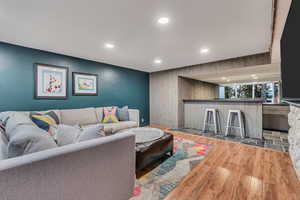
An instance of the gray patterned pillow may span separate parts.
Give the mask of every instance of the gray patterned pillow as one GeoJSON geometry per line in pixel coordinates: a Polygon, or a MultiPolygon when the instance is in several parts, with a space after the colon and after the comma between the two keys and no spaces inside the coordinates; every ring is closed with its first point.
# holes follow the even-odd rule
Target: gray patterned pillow
{"type": "Polygon", "coordinates": [[[55,138],[57,142],[58,147],[59,146],[62,146],[70,144],[75,143],[81,132],[81,130],[79,126],[77,125],[73,126],[61,124],[59,125],[58,126],[55,134],[55,138]]]}
{"type": "Polygon", "coordinates": [[[98,138],[105,136],[104,130],[104,126],[99,124],[95,124],[97,125],[92,125],[82,128],[81,128],[77,125],[73,126],[65,125],[58,125],[58,127],[56,133],[56,138],[58,146],[62,146],[75,143],[98,138]]]}
{"type": "Polygon", "coordinates": [[[129,117],[128,106],[124,106],[123,108],[118,108],[117,111],[117,116],[120,121],[129,121],[129,117]]]}
{"type": "Polygon", "coordinates": [[[104,127],[103,125],[97,124],[95,125],[91,125],[84,128],[82,128],[82,131],[77,140],[79,142],[80,142],[93,139],[99,138],[105,136],[104,127]]]}

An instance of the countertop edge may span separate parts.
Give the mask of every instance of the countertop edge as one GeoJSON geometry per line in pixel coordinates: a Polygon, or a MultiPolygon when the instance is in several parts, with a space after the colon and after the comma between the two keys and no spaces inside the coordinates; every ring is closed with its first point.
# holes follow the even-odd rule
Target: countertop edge
{"type": "Polygon", "coordinates": [[[204,102],[202,103],[208,102],[215,103],[219,102],[220,103],[261,103],[261,104],[265,101],[261,100],[227,100],[217,99],[213,99],[209,100],[211,99],[206,100],[202,99],[204,100],[198,99],[184,99],[183,102],[186,103],[199,103],[204,102]]]}
{"type": "Polygon", "coordinates": [[[300,107],[300,99],[284,99],[283,102],[284,102],[291,105],[298,107],[300,107]]]}

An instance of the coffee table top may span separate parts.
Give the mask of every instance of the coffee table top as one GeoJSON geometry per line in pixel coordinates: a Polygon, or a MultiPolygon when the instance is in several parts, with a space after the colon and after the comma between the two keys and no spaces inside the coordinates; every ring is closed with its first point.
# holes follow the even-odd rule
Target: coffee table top
{"type": "Polygon", "coordinates": [[[141,143],[145,143],[153,141],[158,139],[164,136],[164,132],[162,130],[154,128],[134,128],[130,129],[123,132],[134,134],[135,136],[136,142],[137,144],[141,143]]]}

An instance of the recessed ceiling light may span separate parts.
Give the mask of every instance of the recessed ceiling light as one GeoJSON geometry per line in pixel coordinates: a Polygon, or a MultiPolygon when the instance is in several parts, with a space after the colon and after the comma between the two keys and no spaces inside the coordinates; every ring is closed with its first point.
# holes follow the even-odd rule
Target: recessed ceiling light
{"type": "Polygon", "coordinates": [[[162,17],[158,19],[158,23],[163,24],[168,24],[169,22],[169,18],[165,17],[162,17]]]}
{"type": "Polygon", "coordinates": [[[227,82],[230,82],[232,80],[228,79],[227,82]]]}
{"type": "Polygon", "coordinates": [[[209,49],[207,48],[202,48],[200,51],[200,53],[205,54],[209,52],[209,49]]]}
{"type": "Polygon", "coordinates": [[[160,59],[155,59],[154,62],[156,64],[161,64],[162,62],[162,60],[160,59]]]}
{"type": "Polygon", "coordinates": [[[255,76],[254,78],[253,76],[253,79],[257,79],[259,78],[255,76]]]}
{"type": "Polygon", "coordinates": [[[223,77],[220,79],[225,80],[226,80],[226,77],[223,77]]]}
{"type": "Polygon", "coordinates": [[[256,74],[253,74],[250,76],[255,77],[256,77],[256,74]]]}
{"type": "Polygon", "coordinates": [[[111,49],[115,47],[115,45],[111,43],[106,43],[105,46],[106,48],[111,49]]]}

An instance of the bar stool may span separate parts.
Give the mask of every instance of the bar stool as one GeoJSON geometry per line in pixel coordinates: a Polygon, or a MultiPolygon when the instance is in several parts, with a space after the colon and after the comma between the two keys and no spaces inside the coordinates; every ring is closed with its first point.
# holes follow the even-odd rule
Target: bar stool
{"type": "Polygon", "coordinates": [[[232,128],[236,128],[240,130],[240,134],[241,138],[245,138],[245,131],[244,120],[242,116],[242,112],[239,110],[229,110],[227,124],[226,129],[225,136],[228,136],[230,133],[232,128]],[[234,115],[237,115],[238,119],[238,126],[234,126],[233,121],[234,123],[234,115]]]}
{"type": "Polygon", "coordinates": [[[207,129],[205,128],[208,126],[214,126],[214,133],[217,134],[219,132],[220,128],[220,122],[217,110],[212,108],[208,108],[205,110],[205,114],[203,128],[203,132],[206,132],[207,129]],[[213,121],[213,123],[210,123],[212,117],[213,121]]]}

